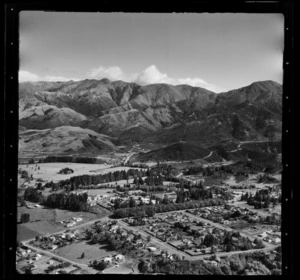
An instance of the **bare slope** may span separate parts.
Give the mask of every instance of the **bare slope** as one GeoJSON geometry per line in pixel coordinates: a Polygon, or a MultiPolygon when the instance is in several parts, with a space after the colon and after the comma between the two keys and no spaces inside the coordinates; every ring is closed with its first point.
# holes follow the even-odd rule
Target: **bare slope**
{"type": "Polygon", "coordinates": [[[114,146],[110,140],[112,139],[107,136],[99,134],[93,131],[88,129],[84,129],[77,127],[66,126],[62,126],[53,129],[35,130],[34,129],[22,131],[19,132],[19,149],[20,153],[25,152],[41,152],[46,153],[83,152],[94,152],[100,154],[104,154],[115,150],[114,146]]]}

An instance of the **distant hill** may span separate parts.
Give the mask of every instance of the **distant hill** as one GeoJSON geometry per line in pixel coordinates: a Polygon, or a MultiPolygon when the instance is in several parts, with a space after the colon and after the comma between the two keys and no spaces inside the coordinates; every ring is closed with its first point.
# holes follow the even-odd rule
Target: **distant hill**
{"type": "Polygon", "coordinates": [[[166,147],[156,150],[151,151],[147,153],[140,154],[136,159],[139,161],[151,160],[155,161],[163,159],[166,160],[184,160],[204,158],[210,154],[210,151],[202,147],[201,144],[193,142],[186,142],[182,143],[176,143],[166,147]]]}
{"type": "Polygon", "coordinates": [[[19,132],[19,153],[28,152],[39,153],[39,152],[52,154],[50,153],[87,153],[100,152],[104,154],[116,150],[109,136],[99,134],[91,130],[68,126],[62,126],[57,128],[40,130],[32,129],[24,130],[19,132]]]}
{"type": "MultiPolygon", "coordinates": [[[[172,145],[184,141],[191,143],[200,143],[195,146],[195,153],[201,155],[200,150],[221,143],[248,141],[280,140],[282,129],[282,86],[272,81],[262,81],[253,83],[245,87],[217,94],[202,88],[183,85],[154,84],[145,86],[121,81],[111,81],[107,79],[97,80],[86,79],[81,81],[21,83],[19,87],[19,117],[22,130],[31,129],[42,130],[48,128],[58,128],[62,126],[79,127],[84,131],[89,130],[116,138],[118,143],[125,144],[131,141],[163,144],[171,150],[184,151],[179,157],[188,157],[183,144],[172,148],[172,145]]],[[[168,149],[159,151],[166,159],[171,157],[168,149]]]]}

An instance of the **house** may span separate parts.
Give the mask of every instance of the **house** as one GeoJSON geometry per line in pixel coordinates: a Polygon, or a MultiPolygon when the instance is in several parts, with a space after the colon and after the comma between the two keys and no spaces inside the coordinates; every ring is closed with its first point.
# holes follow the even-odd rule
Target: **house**
{"type": "Polygon", "coordinates": [[[267,233],[265,232],[262,233],[257,235],[260,237],[265,238],[267,235],[267,233]]]}
{"type": "Polygon", "coordinates": [[[122,237],[126,237],[128,235],[126,231],[122,231],[121,234],[122,237]]]}
{"type": "Polygon", "coordinates": [[[70,222],[72,223],[68,223],[67,222],[66,227],[71,227],[75,225],[77,223],[74,222],[70,222]]]}
{"type": "Polygon", "coordinates": [[[66,235],[66,239],[69,240],[70,240],[75,237],[74,233],[67,233],[66,235]]]}
{"type": "Polygon", "coordinates": [[[273,239],[273,243],[276,244],[281,243],[281,239],[277,237],[273,239]]]}
{"type": "Polygon", "coordinates": [[[55,242],[56,240],[57,239],[53,236],[50,236],[49,239],[50,241],[55,242]]]}
{"type": "Polygon", "coordinates": [[[147,247],[148,250],[152,252],[156,251],[158,249],[155,247],[147,247]]]}
{"type": "Polygon", "coordinates": [[[52,265],[54,263],[53,260],[50,260],[46,263],[52,265]]]}
{"type": "Polygon", "coordinates": [[[120,262],[120,261],[124,261],[125,259],[124,255],[119,254],[115,256],[115,260],[116,260],[120,262]]]}
{"type": "Polygon", "coordinates": [[[183,241],[183,244],[188,245],[190,245],[192,242],[193,241],[186,239],[181,240],[183,241]]]}
{"type": "Polygon", "coordinates": [[[118,225],[112,225],[109,231],[112,231],[110,232],[115,231],[119,228],[118,225]]]}
{"type": "Polygon", "coordinates": [[[106,257],[102,260],[106,263],[111,263],[113,259],[112,257],[106,257]]]}
{"type": "Polygon", "coordinates": [[[50,245],[48,248],[50,247],[50,250],[54,250],[57,249],[58,246],[56,245],[50,245]]]}

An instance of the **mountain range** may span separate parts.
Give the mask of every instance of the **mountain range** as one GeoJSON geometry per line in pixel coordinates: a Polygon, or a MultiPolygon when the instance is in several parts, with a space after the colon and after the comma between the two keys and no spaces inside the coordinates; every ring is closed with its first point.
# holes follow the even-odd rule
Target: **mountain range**
{"type": "MultiPolygon", "coordinates": [[[[159,152],[164,158],[174,144],[180,147],[187,142],[191,144],[202,156],[204,148],[209,151],[219,143],[225,143],[247,141],[281,140],[282,114],[282,86],[274,81],[265,81],[255,82],[245,87],[217,94],[211,91],[198,87],[183,85],[154,84],[143,86],[137,84],[120,81],[111,81],[107,79],[97,80],[86,79],[81,81],[55,82],[27,82],[19,84],[19,103],[20,151],[31,150],[30,145],[45,151],[53,149],[49,141],[50,135],[56,135],[58,139],[79,141],[80,145],[61,145],[53,143],[56,147],[55,151],[63,153],[72,150],[76,152],[92,151],[100,154],[115,151],[115,144],[124,145],[135,142],[146,143],[155,143],[165,145],[167,152],[159,152]]],[[[181,156],[186,159],[186,154],[181,156]]]]}

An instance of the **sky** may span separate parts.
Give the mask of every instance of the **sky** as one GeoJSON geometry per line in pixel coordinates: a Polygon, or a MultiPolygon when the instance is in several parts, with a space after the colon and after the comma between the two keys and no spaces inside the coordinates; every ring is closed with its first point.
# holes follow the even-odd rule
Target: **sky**
{"type": "Polygon", "coordinates": [[[216,93],[246,86],[256,81],[272,80],[282,84],[283,72],[282,68],[283,60],[284,18],[282,14],[240,14],[178,13],[162,14],[140,13],[97,13],[22,11],[20,15],[20,56],[19,81],[59,81],[107,78],[111,80],[121,80],[129,82],[135,82],[142,85],[155,83],[184,84],[206,88],[216,93]]]}

